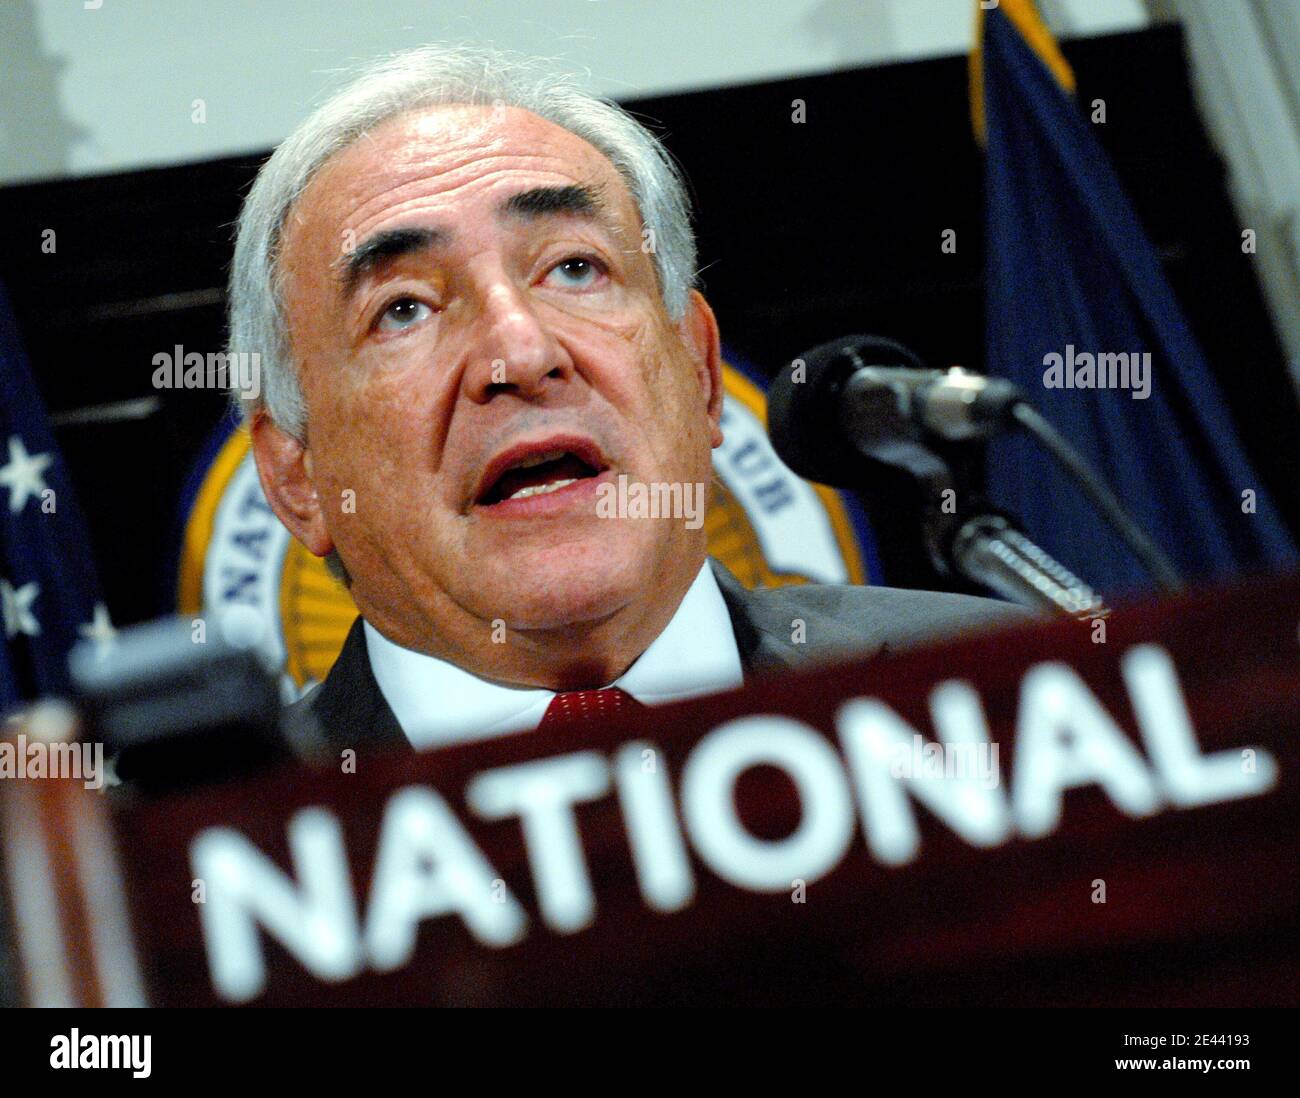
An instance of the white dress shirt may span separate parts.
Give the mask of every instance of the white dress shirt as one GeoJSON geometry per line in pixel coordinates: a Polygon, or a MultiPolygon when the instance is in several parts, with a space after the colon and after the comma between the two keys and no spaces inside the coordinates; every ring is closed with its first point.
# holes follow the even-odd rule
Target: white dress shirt
{"type": "MultiPolygon", "coordinates": [[[[484,739],[536,728],[555,693],[547,689],[513,687],[491,682],[443,660],[398,646],[366,622],[364,628],[371,667],[378,685],[404,732],[417,750],[484,739]]],[[[668,625],[626,672],[612,684],[646,705],[661,704],[740,686],[744,677],[730,616],[710,564],[706,561],[668,625]]]]}

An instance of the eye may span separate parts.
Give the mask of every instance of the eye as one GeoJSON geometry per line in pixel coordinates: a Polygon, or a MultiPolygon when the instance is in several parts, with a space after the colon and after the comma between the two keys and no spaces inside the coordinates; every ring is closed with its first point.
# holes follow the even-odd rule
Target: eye
{"type": "Polygon", "coordinates": [[[607,270],[599,261],[587,256],[571,256],[561,261],[549,270],[545,282],[566,289],[584,289],[592,287],[607,270]]]}
{"type": "Polygon", "coordinates": [[[401,297],[388,304],[381,313],[375,326],[377,331],[403,331],[431,315],[432,311],[428,305],[412,297],[401,297]]]}

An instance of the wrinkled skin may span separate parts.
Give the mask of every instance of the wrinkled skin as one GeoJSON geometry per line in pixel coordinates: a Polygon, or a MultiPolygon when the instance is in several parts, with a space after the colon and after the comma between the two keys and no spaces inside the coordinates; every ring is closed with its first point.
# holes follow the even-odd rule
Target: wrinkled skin
{"type": "Polygon", "coordinates": [[[328,161],[292,209],[284,230],[280,259],[291,343],[307,407],[306,437],[297,440],[259,412],[251,427],[259,474],[271,505],[296,537],[318,557],[337,549],[352,578],[352,594],[365,619],[399,645],[440,657],[497,682],[565,689],[601,686],[619,676],[666,626],[705,559],[705,534],[676,519],[611,519],[597,515],[593,483],[505,517],[475,501],[488,461],[517,442],[577,433],[598,445],[611,476],[649,483],[710,483],[711,448],[720,444],[721,380],[716,322],[705,300],[694,291],[684,319],[673,322],[664,307],[633,198],[612,163],[582,139],[524,110],[457,106],[420,110],[390,120],[328,161]],[[378,233],[399,228],[443,229],[447,239],[381,261],[345,286],[344,263],[378,233]],[[502,213],[505,199],[531,189],[576,186],[598,196],[595,212],[502,213]]]}

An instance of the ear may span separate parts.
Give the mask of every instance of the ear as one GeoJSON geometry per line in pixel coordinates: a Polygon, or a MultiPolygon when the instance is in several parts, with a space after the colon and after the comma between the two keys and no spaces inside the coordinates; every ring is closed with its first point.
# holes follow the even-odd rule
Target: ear
{"type": "Polygon", "coordinates": [[[722,380],[719,331],[715,316],[702,294],[691,289],[684,317],[678,323],[679,333],[696,366],[697,378],[706,400],[707,413],[712,425],[711,443],[714,448],[722,444],[723,438],[720,426],[724,393],[722,380]]]}
{"type": "Polygon", "coordinates": [[[263,409],[253,414],[250,426],[253,451],[262,488],[272,509],[289,530],[314,556],[323,557],[333,550],[334,544],[325,525],[318,495],[312,480],[311,453],[305,443],[277,426],[263,409]]]}

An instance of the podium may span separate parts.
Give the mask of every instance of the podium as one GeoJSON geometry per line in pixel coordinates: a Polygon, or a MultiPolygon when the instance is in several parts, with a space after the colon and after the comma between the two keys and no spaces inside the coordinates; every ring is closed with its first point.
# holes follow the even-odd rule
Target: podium
{"type": "Polygon", "coordinates": [[[1116,610],[1107,620],[1034,622],[893,656],[757,681],[740,690],[653,709],[589,729],[527,733],[420,754],[375,754],[280,766],[245,779],[150,799],[92,791],[67,777],[0,781],[6,908],[23,997],[33,1003],[192,1005],[1297,1005],[1300,990],[1300,577],[1277,577],[1116,610]]]}

